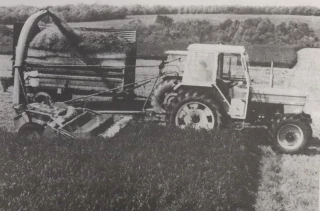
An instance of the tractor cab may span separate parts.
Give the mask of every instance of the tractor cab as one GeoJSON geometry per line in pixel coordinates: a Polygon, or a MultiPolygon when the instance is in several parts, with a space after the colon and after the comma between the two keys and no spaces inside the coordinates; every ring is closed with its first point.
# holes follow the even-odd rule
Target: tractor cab
{"type": "Polygon", "coordinates": [[[232,118],[239,119],[245,119],[246,115],[249,96],[250,84],[248,65],[248,58],[244,46],[214,45],[210,44],[193,44],[188,47],[188,54],[185,66],[185,70],[183,76],[181,86],[214,87],[222,98],[224,107],[225,107],[227,112],[232,118]]]}

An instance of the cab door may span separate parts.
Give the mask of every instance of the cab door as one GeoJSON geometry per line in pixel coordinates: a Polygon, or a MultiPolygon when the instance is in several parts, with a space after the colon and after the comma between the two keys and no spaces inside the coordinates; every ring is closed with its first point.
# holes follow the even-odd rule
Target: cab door
{"type": "Polygon", "coordinates": [[[220,77],[227,83],[229,87],[229,91],[231,100],[230,107],[228,114],[233,118],[238,119],[245,119],[246,117],[248,103],[250,86],[249,80],[247,72],[247,65],[246,60],[244,56],[239,54],[223,54],[223,65],[218,65],[221,66],[220,71],[220,77]]]}

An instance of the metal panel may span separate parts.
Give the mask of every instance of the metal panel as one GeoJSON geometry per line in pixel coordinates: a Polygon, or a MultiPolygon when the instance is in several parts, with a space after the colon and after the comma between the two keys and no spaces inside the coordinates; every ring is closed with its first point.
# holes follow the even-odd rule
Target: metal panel
{"type": "Polygon", "coordinates": [[[132,30],[125,30],[111,29],[95,28],[90,28],[80,27],[76,29],[87,31],[91,31],[104,32],[111,32],[116,33],[118,37],[124,38],[133,43],[136,42],[136,31],[132,30]]]}
{"type": "Polygon", "coordinates": [[[42,74],[40,73],[38,77],[41,78],[58,79],[75,80],[93,81],[98,81],[109,80],[117,80],[122,81],[123,75],[119,75],[121,76],[119,78],[116,74],[116,76],[108,77],[104,77],[86,76],[68,75],[49,74],[42,74]]]}
{"type": "MultiPolygon", "coordinates": [[[[83,86],[73,85],[69,85],[68,88],[77,90],[92,91],[107,91],[108,89],[104,87],[97,87],[83,86]]],[[[46,88],[54,88],[52,89],[60,88],[64,88],[66,87],[62,84],[48,84],[44,83],[39,85],[41,85],[41,87],[46,88]]],[[[121,91],[124,89],[120,88],[119,87],[119,91],[121,91]]]]}
{"type": "Polygon", "coordinates": [[[94,70],[84,70],[72,69],[52,68],[27,68],[27,72],[34,71],[38,71],[39,75],[49,75],[49,77],[53,77],[50,75],[61,75],[66,76],[70,75],[77,76],[90,76],[103,77],[108,78],[106,77],[115,78],[123,78],[124,76],[124,72],[123,74],[124,69],[114,70],[97,70],[99,69],[92,71],[94,70]]]}
{"type": "Polygon", "coordinates": [[[77,80],[57,79],[57,78],[52,79],[48,78],[41,78],[40,81],[40,88],[42,84],[47,84],[45,83],[52,84],[61,84],[65,86],[66,88],[72,86],[72,85],[81,86],[101,87],[103,87],[110,88],[110,89],[122,84],[122,80],[120,79],[109,79],[105,81],[107,82],[99,81],[95,81],[77,80]]]}

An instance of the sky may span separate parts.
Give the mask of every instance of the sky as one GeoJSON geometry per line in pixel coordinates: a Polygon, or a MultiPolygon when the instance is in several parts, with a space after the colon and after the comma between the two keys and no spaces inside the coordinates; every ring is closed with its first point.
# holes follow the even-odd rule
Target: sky
{"type": "Polygon", "coordinates": [[[81,3],[90,4],[95,3],[115,5],[121,5],[119,6],[126,5],[136,4],[149,5],[171,5],[175,6],[184,5],[239,5],[262,6],[315,6],[320,8],[320,0],[0,0],[0,6],[4,6],[27,5],[31,5],[43,7],[44,6],[53,5],[74,4],[81,3]]]}

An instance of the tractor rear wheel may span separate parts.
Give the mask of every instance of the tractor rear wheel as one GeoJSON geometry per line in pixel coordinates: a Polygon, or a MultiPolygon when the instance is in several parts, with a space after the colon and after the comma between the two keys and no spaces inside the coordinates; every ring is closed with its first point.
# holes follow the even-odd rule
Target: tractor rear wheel
{"type": "Polygon", "coordinates": [[[159,111],[166,110],[167,106],[169,105],[171,100],[175,97],[176,97],[177,93],[174,93],[174,88],[177,84],[181,82],[181,80],[179,79],[173,78],[175,79],[166,79],[161,82],[155,87],[154,92],[151,99],[151,104],[155,111],[159,111]]]}
{"type": "Polygon", "coordinates": [[[279,152],[291,154],[297,153],[301,153],[307,146],[309,141],[312,137],[312,130],[310,124],[301,118],[300,115],[288,114],[280,117],[276,120],[273,126],[272,137],[273,146],[274,150],[279,152]]]}
{"type": "Polygon", "coordinates": [[[217,128],[221,126],[221,115],[219,111],[219,107],[215,102],[213,97],[202,91],[189,90],[191,91],[183,91],[178,94],[171,102],[170,106],[168,108],[169,118],[169,122],[181,128],[185,128],[189,126],[196,129],[202,129],[200,128],[208,129],[212,129],[217,128]]]}

